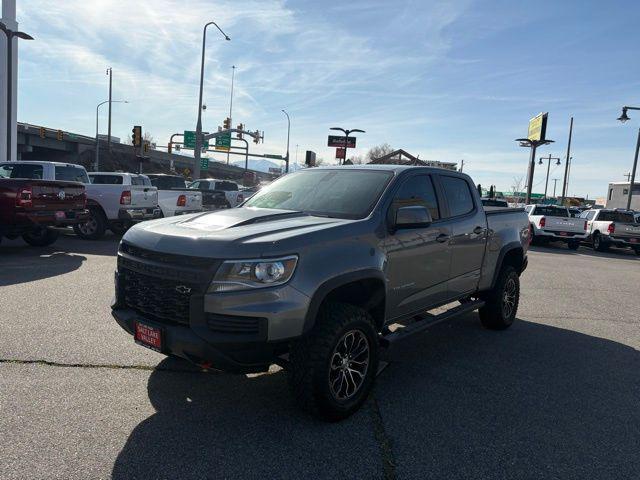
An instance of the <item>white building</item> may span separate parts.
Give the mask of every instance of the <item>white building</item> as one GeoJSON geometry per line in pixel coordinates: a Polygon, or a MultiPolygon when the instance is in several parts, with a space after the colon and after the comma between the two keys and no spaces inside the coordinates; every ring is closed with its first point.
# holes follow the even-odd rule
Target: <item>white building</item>
{"type": "MultiPolygon", "coordinates": [[[[607,208],[626,208],[627,204],[630,182],[610,182],[608,188],[605,207],[607,208]]],[[[638,211],[640,211],[640,183],[634,183],[632,194],[631,209],[638,211]]]]}

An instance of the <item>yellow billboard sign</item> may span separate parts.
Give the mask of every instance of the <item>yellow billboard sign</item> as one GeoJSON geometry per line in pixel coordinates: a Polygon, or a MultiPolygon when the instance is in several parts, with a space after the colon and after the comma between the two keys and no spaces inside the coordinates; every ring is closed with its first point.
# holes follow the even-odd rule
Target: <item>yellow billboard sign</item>
{"type": "Polygon", "coordinates": [[[546,134],[546,129],[548,113],[541,113],[531,119],[529,123],[528,132],[527,138],[531,141],[544,141],[546,134]]]}

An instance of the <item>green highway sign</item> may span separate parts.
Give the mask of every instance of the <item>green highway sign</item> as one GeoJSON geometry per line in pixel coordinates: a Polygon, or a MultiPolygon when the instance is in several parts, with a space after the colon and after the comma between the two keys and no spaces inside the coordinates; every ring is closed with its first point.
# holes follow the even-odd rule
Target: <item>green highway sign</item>
{"type": "Polygon", "coordinates": [[[274,154],[264,154],[264,157],[267,158],[280,160],[284,160],[284,157],[280,155],[274,154]]]}
{"type": "Polygon", "coordinates": [[[215,146],[216,150],[223,150],[227,151],[230,150],[231,144],[231,134],[229,131],[229,133],[215,137],[216,143],[215,141],[215,146]]]}
{"type": "Polygon", "coordinates": [[[209,164],[209,159],[207,158],[201,158],[201,170],[208,170],[209,164]]]}
{"type": "MultiPolygon", "coordinates": [[[[195,149],[196,138],[195,131],[186,131],[185,129],[183,136],[184,140],[184,148],[195,149]]],[[[204,147],[207,148],[209,147],[209,141],[205,139],[204,143],[204,147]]],[[[203,135],[207,135],[209,132],[203,132],[203,135]]]]}

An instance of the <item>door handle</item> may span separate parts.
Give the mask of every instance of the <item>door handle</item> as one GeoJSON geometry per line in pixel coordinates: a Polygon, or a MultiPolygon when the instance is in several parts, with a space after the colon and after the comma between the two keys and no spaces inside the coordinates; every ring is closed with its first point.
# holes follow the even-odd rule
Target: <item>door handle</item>
{"type": "Polygon", "coordinates": [[[442,243],[447,242],[450,238],[450,236],[445,234],[440,234],[436,239],[437,242],[442,243]]]}
{"type": "Polygon", "coordinates": [[[480,234],[484,233],[485,229],[483,227],[479,226],[478,226],[474,228],[473,233],[476,234],[480,234]]]}

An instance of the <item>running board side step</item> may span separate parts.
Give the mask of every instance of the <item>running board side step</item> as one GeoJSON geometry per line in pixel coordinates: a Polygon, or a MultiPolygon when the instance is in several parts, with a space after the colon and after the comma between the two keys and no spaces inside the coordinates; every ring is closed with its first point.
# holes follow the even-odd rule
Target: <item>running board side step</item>
{"type": "Polygon", "coordinates": [[[444,312],[438,315],[426,314],[422,319],[418,320],[403,328],[400,328],[393,332],[388,333],[380,337],[380,343],[382,347],[387,347],[396,342],[412,335],[423,331],[432,326],[442,322],[473,311],[483,307],[486,303],[482,300],[473,300],[459,305],[444,312]]]}

